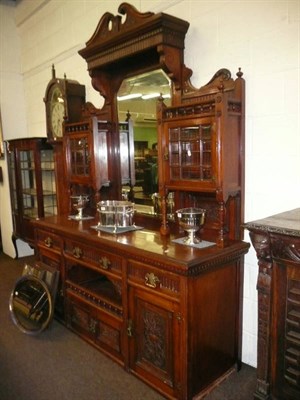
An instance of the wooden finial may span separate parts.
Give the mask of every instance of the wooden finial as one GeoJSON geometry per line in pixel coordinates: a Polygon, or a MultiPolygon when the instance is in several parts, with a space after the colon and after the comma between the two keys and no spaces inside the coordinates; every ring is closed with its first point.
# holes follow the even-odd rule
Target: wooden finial
{"type": "Polygon", "coordinates": [[[242,72],[240,67],[239,66],[239,71],[235,74],[239,77],[237,78],[241,78],[243,76],[243,72],[242,72]]]}

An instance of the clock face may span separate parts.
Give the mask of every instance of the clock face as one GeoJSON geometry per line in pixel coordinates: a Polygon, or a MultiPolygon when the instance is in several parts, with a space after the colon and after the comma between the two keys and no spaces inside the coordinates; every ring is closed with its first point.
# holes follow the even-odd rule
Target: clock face
{"type": "Polygon", "coordinates": [[[61,91],[59,87],[55,87],[52,93],[50,103],[50,121],[52,129],[53,137],[56,138],[61,138],[63,135],[63,127],[62,125],[64,120],[65,112],[65,105],[63,96],[61,91]]]}

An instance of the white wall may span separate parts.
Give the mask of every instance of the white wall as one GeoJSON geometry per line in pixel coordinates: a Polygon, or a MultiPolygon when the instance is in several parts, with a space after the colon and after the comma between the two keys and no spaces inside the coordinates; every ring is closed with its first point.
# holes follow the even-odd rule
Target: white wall
{"type": "MultiPolygon", "coordinates": [[[[300,206],[300,189],[299,74],[299,0],[219,0],[214,1],[206,0],[136,0],[130,2],[141,11],[165,12],[189,21],[190,25],[186,39],[185,64],[194,71],[192,82],[197,88],[207,83],[217,70],[224,67],[230,69],[234,75],[241,66],[246,83],[246,222],[300,206]]],[[[46,85],[51,77],[51,64],[55,64],[57,76],[62,78],[64,74],[87,86],[87,100],[98,106],[103,103],[98,94],[92,89],[85,62],[76,52],[83,47],[94,31],[102,14],[107,11],[116,14],[121,1],[105,0],[100,1],[84,0],[22,0],[16,7],[16,32],[20,39],[20,57],[24,88],[28,136],[46,136],[45,125],[44,97],[46,85]]],[[[257,317],[257,297],[256,290],[257,268],[255,253],[252,247],[246,258],[244,297],[243,359],[245,363],[256,366],[257,317]]],[[[17,73],[12,82],[5,86],[5,93],[1,92],[0,100],[7,99],[14,105],[21,99],[12,88],[21,85],[17,73]]],[[[25,116],[15,121],[17,131],[25,126],[25,116]]],[[[0,11],[10,16],[12,11],[0,3],[0,11]]],[[[15,131],[5,129],[5,136],[14,137],[15,131]]],[[[11,111],[2,116],[8,120],[13,119],[11,111]]],[[[1,215],[6,215],[11,211],[7,208],[1,215]]],[[[11,64],[6,64],[7,71],[11,71],[11,64]]],[[[18,48],[15,52],[18,60],[18,48]]],[[[245,239],[249,241],[247,233],[245,239]]]]}
{"type": "MultiPolygon", "coordinates": [[[[27,127],[24,96],[23,81],[23,77],[21,69],[20,48],[20,42],[15,23],[15,8],[11,2],[5,1],[0,5],[0,107],[2,119],[2,126],[4,139],[27,137],[27,127]]],[[[16,256],[14,247],[11,238],[13,228],[11,214],[11,207],[9,190],[6,157],[0,163],[3,173],[3,184],[0,184],[0,222],[2,234],[3,249],[5,253],[12,257],[16,256]]],[[[32,254],[32,250],[25,242],[18,240],[17,242],[18,252],[20,256],[32,254]]]]}

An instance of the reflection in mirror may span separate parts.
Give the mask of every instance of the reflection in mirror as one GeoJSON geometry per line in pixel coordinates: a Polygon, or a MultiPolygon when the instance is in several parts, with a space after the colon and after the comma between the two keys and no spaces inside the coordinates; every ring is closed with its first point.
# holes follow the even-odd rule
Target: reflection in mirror
{"type": "Polygon", "coordinates": [[[24,333],[35,335],[43,331],[49,324],[53,316],[53,304],[50,292],[45,282],[35,276],[23,275],[17,282],[11,294],[9,305],[10,310],[13,321],[20,330],[24,333]]]}
{"type": "MultiPolygon", "coordinates": [[[[156,70],[125,79],[120,88],[118,94],[118,109],[119,121],[125,120],[129,111],[133,123],[134,151],[135,183],[133,190],[133,199],[136,211],[149,214],[159,214],[158,183],[158,168],[157,145],[158,139],[156,113],[157,99],[162,96],[166,105],[170,105],[171,91],[171,82],[163,70],[156,70]]],[[[124,199],[129,190],[128,186],[123,186],[123,191],[124,199]]]]}

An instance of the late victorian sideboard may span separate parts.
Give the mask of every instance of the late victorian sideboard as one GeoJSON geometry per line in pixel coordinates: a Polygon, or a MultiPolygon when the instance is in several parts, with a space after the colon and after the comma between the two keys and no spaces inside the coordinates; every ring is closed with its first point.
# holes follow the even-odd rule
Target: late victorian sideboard
{"type": "Polygon", "coordinates": [[[215,245],[203,248],[196,248],[174,243],[175,235],[164,237],[157,231],[145,229],[114,235],[92,229],[98,218],[77,222],[62,215],[34,221],[36,236],[36,249],[39,260],[59,270],[61,277],[55,315],[69,328],[169,399],[191,399],[203,395],[217,384],[235,368],[239,368],[241,360],[241,332],[243,281],[243,258],[250,245],[241,241],[232,241],[229,246],[222,248],[215,245]]]}
{"type": "Polygon", "coordinates": [[[250,232],[250,237],[257,254],[259,270],[257,286],[258,294],[258,336],[257,385],[254,398],[258,399],[295,400],[300,398],[300,208],[248,223],[246,227],[250,232]]]}
{"type": "MultiPolygon", "coordinates": [[[[190,23],[164,13],[140,12],[129,3],[121,3],[117,16],[107,12],[101,18],[94,33],[79,54],[86,60],[92,86],[104,99],[104,106],[99,110],[90,103],[84,105],[80,122],[63,124],[63,139],[52,144],[63,154],[65,186],[59,188],[59,214],[55,216],[34,221],[36,254],[41,261],[58,269],[60,273],[59,293],[56,306],[56,315],[67,326],[169,399],[189,400],[202,397],[233,370],[241,365],[243,289],[243,258],[249,247],[248,243],[243,242],[241,225],[244,217],[245,82],[240,67],[234,79],[229,70],[222,68],[215,73],[210,81],[198,90],[191,83],[192,71],[184,63],[184,39],[190,23]],[[160,216],[135,213],[134,222],[144,228],[117,235],[100,232],[92,228],[98,224],[97,205],[99,200],[121,200],[124,187],[122,137],[131,138],[130,130],[118,117],[118,94],[123,80],[156,71],[163,72],[170,81],[171,98],[168,106],[161,95],[155,105],[157,137],[157,165],[158,191],[161,202],[160,216]],[[174,210],[193,207],[206,209],[205,223],[200,233],[202,240],[212,242],[210,247],[198,248],[175,243],[173,240],[184,235],[175,216],[171,218],[168,212],[168,200],[173,198],[174,210]],[[89,194],[91,205],[88,215],[92,219],[76,221],[68,218],[71,196],[89,194]]],[[[135,177],[131,169],[134,153],[129,138],[125,158],[129,167],[126,182],[130,200],[134,201],[135,177]]]]}

